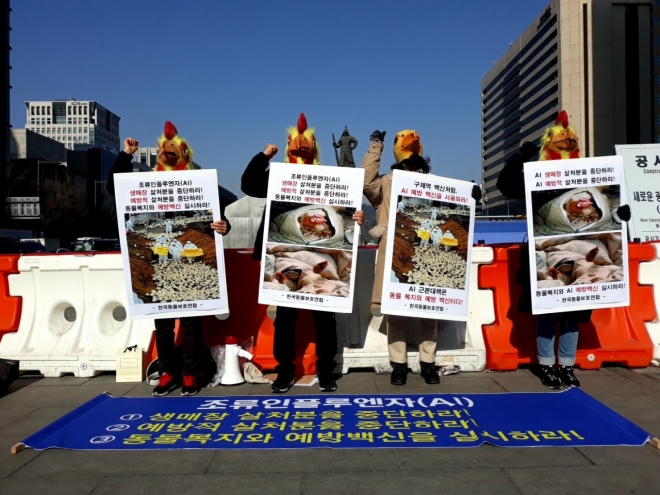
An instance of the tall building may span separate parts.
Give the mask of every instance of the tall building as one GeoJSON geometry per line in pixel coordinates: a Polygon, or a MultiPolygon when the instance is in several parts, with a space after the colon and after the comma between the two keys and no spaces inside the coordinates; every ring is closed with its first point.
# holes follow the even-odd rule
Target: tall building
{"type": "Polygon", "coordinates": [[[553,0],[511,46],[506,53],[482,79],[482,176],[486,203],[484,209],[487,215],[519,214],[525,210],[522,201],[509,201],[500,193],[495,184],[507,158],[526,141],[537,142],[562,108],[568,112],[570,121],[581,140],[582,156],[611,156],[615,144],[649,143],[654,141],[652,0],[553,0]]]}
{"type": "Polygon", "coordinates": [[[139,163],[143,164],[150,168],[154,168],[158,161],[158,147],[140,147],[137,152],[133,156],[133,161],[139,163]]]}
{"type": "Polygon", "coordinates": [[[32,131],[63,143],[67,149],[73,150],[75,144],[88,144],[95,147],[107,147],[116,153],[120,150],[119,125],[120,117],[94,101],[79,101],[72,100],[38,101],[26,101],[26,128],[32,131]]]}

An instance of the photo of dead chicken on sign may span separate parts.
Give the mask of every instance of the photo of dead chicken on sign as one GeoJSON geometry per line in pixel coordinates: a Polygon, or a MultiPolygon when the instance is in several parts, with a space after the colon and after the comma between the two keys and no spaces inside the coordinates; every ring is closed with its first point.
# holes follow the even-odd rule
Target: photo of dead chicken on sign
{"type": "Polygon", "coordinates": [[[359,208],[362,194],[363,170],[320,166],[301,166],[297,164],[272,163],[270,169],[270,175],[266,216],[266,229],[259,303],[342,312],[350,312],[352,308],[352,292],[354,283],[353,262],[356,256],[359,242],[359,228],[352,217],[359,208]]]}
{"type": "Polygon", "coordinates": [[[391,208],[388,231],[394,233],[388,237],[387,255],[385,265],[390,268],[390,276],[385,278],[383,288],[382,311],[386,314],[444,319],[463,320],[467,318],[467,297],[475,208],[475,200],[470,196],[474,184],[430,175],[420,178],[419,174],[395,170],[392,181],[392,203],[397,208],[391,208]]]}
{"type": "Polygon", "coordinates": [[[625,222],[620,219],[618,213],[621,206],[624,181],[622,157],[610,157],[544,161],[525,163],[524,170],[527,195],[528,231],[530,242],[530,268],[533,314],[539,314],[629,305],[628,257],[625,222]]]}
{"type": "Polygon", "coordinates": [[[228,308],[222,240],[209,226],[220,217],[216,172],[203,170],[115,175],[116,198],[119,212],[120,239],[128,296],[129,315],[132,319],[198,315],[227,313],[228,308]]]}

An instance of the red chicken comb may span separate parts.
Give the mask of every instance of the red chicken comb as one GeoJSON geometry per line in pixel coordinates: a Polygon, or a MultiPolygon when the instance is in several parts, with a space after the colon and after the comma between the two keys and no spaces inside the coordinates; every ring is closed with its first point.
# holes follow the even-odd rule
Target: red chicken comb
{"type": "Polygon", "coordinates": [[[167,140],[174,138],[178,133],[177,129],[173,123],[169,121],[166,121],[164,128],[164,134],[167,140]]]}
{"type": "Polygon", "coordinates": [[[299,133],[299,134],[303,134],[307,129],[308,125],[307,126],[307,121],[305,116],[304,113],[301,113],[298,120],[297,125],[297,129],[299,133]]]}
{"type": "Polygon", "coordinates": [[[569,125],[569,121],[567,112],[563,109],[558,115],[555,122],[556,125],[560,125],[564,128],[566,129],[569,125]]]}

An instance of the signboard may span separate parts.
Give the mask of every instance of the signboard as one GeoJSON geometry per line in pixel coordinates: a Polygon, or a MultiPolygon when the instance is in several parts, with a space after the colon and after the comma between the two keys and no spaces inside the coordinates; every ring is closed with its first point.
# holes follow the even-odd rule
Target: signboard
{"type": "Polygon", "coordinates": [[[629,284],[626,228],[617,215],[617,209],[623,202],[624,179],[622,157],[608,157],[532,162],[524,164],[528,232],[530,251],[530,277],[533,314],[542,314],[623,306],[629,305],[629,284]]]}
{"type": "Polygon", "coordinates": [[[631,219],[628,225],[632,239],[638,239],[643,242],[654,241],[660,241],[660,144],[647,144],[643,145],[615,145],[615,153],[623,157],[626,180],[625,195],[627,204],[631,206],[631,219]]]}
{"type": "Polygon", "coordinates": [[[162,318],[225,314],[228,309],[222,238],[210,228],[210,223],[221,219],[220,212],[216,170],[196,170],[188,171],[132,173],[114,175],[120,240],[128,298],[128,312],[131,319],[162,318]]]}
{"type": "Polygon", "coordinates": [[[310,165],[271,163],[266,208],[259,297],[260,304],[345,313],[351,313],[355,278],[354,265],[361,232],[352,217],[361,205],[364,170],[310,165]]]}
{"type": "Polygon", "coordinates": [[[467,321],[468,297],[476,202],[471,195],[474,183],[423,174],[394,170],[392,180],[390,210],[381,308],[383,313],[404,316],[467,321]]]}

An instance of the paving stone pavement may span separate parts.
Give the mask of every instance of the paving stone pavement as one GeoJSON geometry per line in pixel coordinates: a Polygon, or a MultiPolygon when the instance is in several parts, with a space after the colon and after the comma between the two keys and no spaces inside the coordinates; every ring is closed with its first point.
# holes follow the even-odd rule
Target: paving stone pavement
{"type": "MultiPolygon", "coordinates": [[[[90,379],[21,377],[0,400],[0,495],[46,493],[50,495],[149,494],[165,495],[197,492],[231,494],[330,494],[395,495],[416,493],[557,495],[568,494],[660,494],[660,451],[651,446],[608,448],[498,448],[490,446],[459,449],[341,449],[230,451],[186,450],[140,452],[96,452],[53,450],[38,452],[28,450],[10,455],[11,446],[102,392],[118,396],[149,396],[152,389],[149,385],[116,383],[114,374],[106,374],[90,379]]],[[[654,435],[660,437],[660,369],[634,370],[607,368],[597,371],[577,371],[583,390],[654,435]]],[[[338,380],[339,393],[423,393],[548,392],[529,370],[523,369],[514,372],[496,373],[468,373],[443,378],[440,386],[429,386],[417,375],[410,375],[406,388],[390,386],[389,376],[360,371],[349,374],[338,380]]],[[[200,395],[260,395],[270,393],[266,385],[247,385],[204,389],[200,395]]],[[[317,387],[293,387],[291,394],[317,394],[317,387]]]]}

